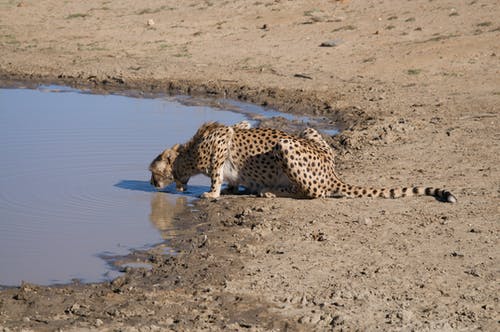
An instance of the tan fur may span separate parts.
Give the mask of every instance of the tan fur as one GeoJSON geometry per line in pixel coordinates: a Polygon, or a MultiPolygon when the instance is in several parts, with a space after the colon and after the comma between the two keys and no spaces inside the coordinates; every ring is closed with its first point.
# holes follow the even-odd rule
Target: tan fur
{"type": "Polygon", "coordinates": [[[152,173],[151,182],[158,189],[175,181],[178,190],[184,190],[190,177],[201,173],[211,177],[211,189],[201,197],[219,198],[223,181],[227,182],[232,190],[242,185],[250,191],[267,197],[284,196],[306,198],[331,197],[374,197],[393,198],[422,195],[433,196],[443,201],[456,202],[456,198],[448,191],[429,187],[397,188],[390,189],[353,186],[342,182],[335,172],[334,151],[323,139],[317,131],[311,128],[305,129],[298,137],[271,128],[249,128],[249,123],[243,122],[230,127],[212,122],[201,126],[191,140],[184,144],[175,146],[162,152],[149,166],[152,173]]]}

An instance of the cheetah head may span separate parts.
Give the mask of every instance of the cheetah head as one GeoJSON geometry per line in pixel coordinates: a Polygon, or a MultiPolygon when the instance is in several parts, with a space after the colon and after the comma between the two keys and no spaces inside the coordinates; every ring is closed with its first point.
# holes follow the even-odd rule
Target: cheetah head
{"type": "Polygon", "coordinates": [[[153,160],[148,169],[152,172],[150,183],[158,189],[161,189],[175,181],[177,190],[181,191],[185,190],[187,181],[180,181],[175,178],[174,173],[174,164],[176,159],[179,154],[179,144],[176,144],[170,149],[165,150],[153,160]]]}

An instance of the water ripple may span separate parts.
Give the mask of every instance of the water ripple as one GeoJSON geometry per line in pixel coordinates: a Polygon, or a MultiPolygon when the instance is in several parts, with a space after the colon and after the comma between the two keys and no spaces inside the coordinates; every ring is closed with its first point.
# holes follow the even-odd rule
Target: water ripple
{"type": "Polygon", "coordinates": [[[82,94],[70,89],[63,89],[66,93],[56,93],[50,87],[47,92],[19,89],[0,89],[0,153],[2,160],[0,167],[0,285],[17,285],[22,280],[46,284],[56,281],[69,281],[75,277],[89,281],[101,280],[110,267],[96,255],[106,251],[122,255],[132,248],[142,248],[146,244],[158,243],[169,232],[175,228],[171,222],[170,203],[164,205],[166,210],[150,211],[159,204],[152,204],[156,190],[149,185],[148,165],[152,158],[164,148],[185,140],[205,121],[219,121],[233,123],[243,119],[242,115],[206,108],[202,110],[162,99],[135,99],[122,96],[82,94]]]}

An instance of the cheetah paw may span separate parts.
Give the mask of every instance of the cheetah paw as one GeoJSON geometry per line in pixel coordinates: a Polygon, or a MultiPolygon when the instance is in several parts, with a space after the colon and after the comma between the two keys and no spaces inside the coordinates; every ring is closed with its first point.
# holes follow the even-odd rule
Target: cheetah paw
{"type": "Polygon", "coordinates": [[[201,195],[201,198],[206,199],[210,199],[219,198],[220,195],[218,193],[214,192],[206,192],[201,195]]]}
{"type": "Polygon", "coordinates": [[[276,198],[276,195],[273,193],[269,191],[265,191],[267,192],[261,192],[259,196],[261,197],[268,198],[276,198]]]}

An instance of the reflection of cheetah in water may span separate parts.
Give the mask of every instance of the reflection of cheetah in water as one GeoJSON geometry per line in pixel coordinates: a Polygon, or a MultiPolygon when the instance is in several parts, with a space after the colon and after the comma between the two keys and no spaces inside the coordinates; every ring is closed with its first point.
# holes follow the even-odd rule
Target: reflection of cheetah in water
{"type": "Polygon", "coordinates": [[[190,141],[181,145],[177,144],[161,153],[149,166],[152,173],[151,182],[156,188],[161,188],[175,181],[178,190],[185,190],[187,182],[192,175],[203,173],[211,178],[211,189],[201,197],[215,198],[220,196],[222,182],[226,181],[233,190],[241,185],[253,192],[267,197],[281,196],[309,198],[328,197],[374,197],[393,198],[422,195],[433,196],[443,201],[456,202],[456,198],[447,190],[423,187],[382,189],[349,185],[341,181],[335,172],[334,165],[334,151],[322,138],[316,130],[307,127],[298,137],[271,128],[249,128],[248,123],[244,122],[230,127],[215,123],[207,123],[201,126],[190,141]]]}

